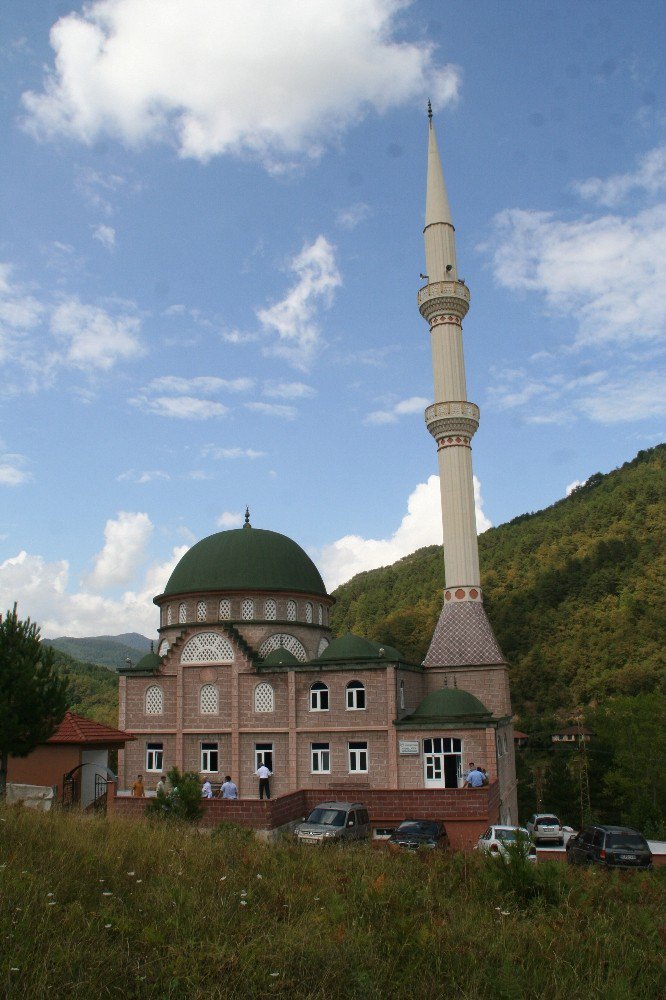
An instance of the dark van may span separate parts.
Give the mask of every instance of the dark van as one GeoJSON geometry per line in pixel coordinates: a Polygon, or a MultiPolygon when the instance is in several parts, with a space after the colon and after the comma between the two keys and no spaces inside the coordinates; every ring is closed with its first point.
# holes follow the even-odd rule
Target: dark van
{"type": "Polygon", "coordinates": [[[643,835],[632,829],[618,826],[598,825],[590,825],[581,830],[577,835],[569,840],[566,847],[567,859],[571,864],[599,864],[607,867],[628,869],[652,867],[652,856],[648,843],[643,835]]]}

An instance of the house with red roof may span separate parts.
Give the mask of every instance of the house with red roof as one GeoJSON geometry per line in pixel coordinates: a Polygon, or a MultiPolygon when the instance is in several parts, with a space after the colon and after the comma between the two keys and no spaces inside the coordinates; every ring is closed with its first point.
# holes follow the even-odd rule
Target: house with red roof
{"type": "Polygon", "coordinates": [[[62,802],[64,797],[67,804],[79,804],[84,808],[94,801],[96,784],[107,779],[110,751],[124,749],[126,743],[136,738],[129,733],[84,717],[68,710],[53,735],[47,741],[39,745],[26,757],[9,757],[7,783],[55,787],[56,791],[56,800],[62,802]]]}

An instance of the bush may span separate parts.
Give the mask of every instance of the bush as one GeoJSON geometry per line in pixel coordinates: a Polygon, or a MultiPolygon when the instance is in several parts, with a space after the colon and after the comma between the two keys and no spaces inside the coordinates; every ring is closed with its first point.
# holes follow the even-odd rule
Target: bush
{"type": "Polygon", "coordinates": [[[186,772],[182,773],[174,766],[168,773],[170,789],[165,792],[159,789],[155,798],[150,801],[146,809],[149,815],[156,816],[167,819],[175,819],[189,821],[195,821],[200,818],[203,810],[200,781],[197,772],[186,772]]]}

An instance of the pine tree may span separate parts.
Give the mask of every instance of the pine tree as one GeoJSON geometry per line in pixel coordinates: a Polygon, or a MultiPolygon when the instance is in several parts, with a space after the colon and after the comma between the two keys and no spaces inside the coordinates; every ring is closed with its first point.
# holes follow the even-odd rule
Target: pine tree
{"type": "Polygon", "coordinates": [[[51,648],[41,645],[39,627],[28,619],[18,619],[16,603],[12,611],[8,611],[0,622],[0,800],[5,799],[8,761],[10,755],[25,757],[40,743],[48,739],[62,720],[68,705],[68,682],[59,676],[54,667],[54,656],[51,648]]]}

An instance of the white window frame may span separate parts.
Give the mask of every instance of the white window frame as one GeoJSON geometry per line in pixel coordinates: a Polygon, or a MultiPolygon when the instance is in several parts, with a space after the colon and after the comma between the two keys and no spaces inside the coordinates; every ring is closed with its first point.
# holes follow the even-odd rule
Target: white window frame
{"type": "Polygon", "coordinates": [[[275,692],[272,684],[264,681],[256,685],[254,691],[254,709],[255,713],[270,713],[275,711],[275,692]],[[266,699],[270,701],[270,707],[266,708],[262,708],[258,707],[258,698],[260,689],[262,689],[266,699]]]}
{"type": "Polygon", "coordinates": [[[202,715],[214,715],[219,714],[219,692],[216,685],[208,683],[201,686],[199,693],[199,713],[202,715]],[[204,691],[208,692],[209,690],[213,692],[214,696],[214,708],[211,710],[205,710],[203,705],[204,695],[204,691]]]}
{"type": "Polygon", "coordinates": [[[160,685],[156,685],[152,684],[146,690],[144,696],[144,715],[164,715],[164,692],[160,685]],[[155,691],[159,697],[159,709],[155,711],[148,711],[148,695],[155,691]]]}
{"type": "Polygon", "coordinates": [[[241,619],[244,621],[253,621],[255,613],[255,601],[251,598],[244,598],[241,603],[241,619]]]}
{"type": "Polygon", "coordinates": [[[311,745],[311,774],[331,774],[330,762],[331,756],[330,747],[330,743],[326,742],[313,742],[311,745]]]}
{"type": "Polygon", "coordinates": [[[215,774],[219,772],[219,746],[217,742],[213,741],[202,741],[200,745],[200,771],[203,773],[215,774]]]}
{"type": "Polygon", "coordinates": [[[309,695],[309,710],[312,712],[318,712],[329,711],[329,690],[327,685],[319,681],[311,685],[309,695]]]}
{"type": "Polygon", "coordinates": [[[297,621],[297,607],[296,602],[292,600],[287,600],[287,621],[297,621]]]}
{"type": "Polygon", "coordinates": [[[268,754],[268,761],[267,765],[270,771],[273,772],[273,743],[267,743],[255,743],[255,772],[265,761],[268,754]]]}
{"type": "Polygon", "coordinates": [[[222,598],[219,603],[218,609],[219,621],[226,621],[230,620],[231,616],[231,601],[227,598],[222,598]]]}
{"type": "Polygon", "coordinates": [[[348,757],[349,773],[368,773],[368,745],[367,741],[349,741],[348,746],[348,757]]]}
{"type": "Polygon", "coordinates": [[[361,711],[366,710],[367,706],[366,699],[366,689],[362,682],[353,679],[346,686],[346,711],[361,711]],[[362,700],[362,704],[358,703],[362,700]]]}
{"type": "Polygon", "coordinates": [[[155,773],[164,771],[164,750],[162,742],[146,742],[146,772],[155,773]]]}
{"type": "Polygon", "coordinates": [[[264,609],[265,620],[270,621],[277,620],[277,602],[273,599],[266,599],[264,609]]]}

